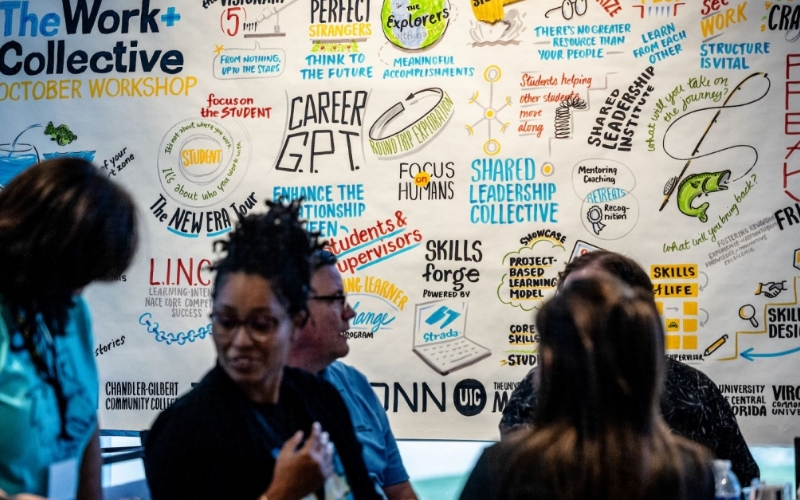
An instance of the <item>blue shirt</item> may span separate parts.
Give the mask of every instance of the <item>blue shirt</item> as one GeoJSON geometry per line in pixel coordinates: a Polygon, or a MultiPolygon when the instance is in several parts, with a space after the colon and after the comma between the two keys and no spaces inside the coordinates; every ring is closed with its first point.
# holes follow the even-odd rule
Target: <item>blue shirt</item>
{"type": "Polygon", "coordinates": [[[80,297],[70,311],[64,334],[51,336],[41,321],[39,331],[39,343],[49,347],[41,350],[48,364],[58,363],[58,371],[63,393],[67,399],[66,412],[66,427],[70,437],[62,436],[62,423],[54,387],[41,377],[33,363],[30,353],[22,345],[22,338],[13,322],[9,323],[10,314],[0,301],[0,418],[0,488],[12,495],[22,492],[47,496],[49,466],[55,463],[74,458],[80,463],[85,448],[97,426],[98,376],[93,353],[90,319],[85,302],[80,297]]]}
{"type": "Polygon", "coordinates": [[[319,375],[336,387],[348,407],[356,434],[363,447],[363,458],[370,476],[376,484],[382,488],[408,481],[409,477],[405,469],[385,411],[365,376],[354,368],[336,360],[319,375]]]}

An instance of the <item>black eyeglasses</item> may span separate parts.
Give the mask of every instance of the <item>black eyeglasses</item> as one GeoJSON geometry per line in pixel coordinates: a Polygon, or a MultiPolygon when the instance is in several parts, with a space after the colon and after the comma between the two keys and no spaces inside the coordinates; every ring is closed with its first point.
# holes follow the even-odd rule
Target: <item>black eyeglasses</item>
{"type": "Polygon", "coordinates": [[[347,301],[347,295],[343,293],[332,294],[334,295],[320,296],[311,296],[307,298],[310,300],[315,300],[329,303],[333,304],[337,304],[341,307],[344,307],[347,301]]]}
{"type": "Polygon", "coordinates": [[[213,323],[213,330],[212,334],[217,337],[226,340],[232,338],[236,330],[242,325],[250,338],[255,342],[263,342],[269,339],[270,336],[277,331],[284,318],[280,319],[274,317],[266,314],[256,314],[244,319],[240,319],[234,315],[216,311],[211,313],[210,317],[213,323]]]}
{"type": "Polygon", "coordinates": [[[562,5],[563,6],[550,9],[545,13],[545,18],[549,18],[549,14],[560,9],[562,12],[562,16],[565,20],[569,20],[573,17],[573,13],[579,16],[583,16],[587,10],[587,0],[563,0],[562,5]]]}

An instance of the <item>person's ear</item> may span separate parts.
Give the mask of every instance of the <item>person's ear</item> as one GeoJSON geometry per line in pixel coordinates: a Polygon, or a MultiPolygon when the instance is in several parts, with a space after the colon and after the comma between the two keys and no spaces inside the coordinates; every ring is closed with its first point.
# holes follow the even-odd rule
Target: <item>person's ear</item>
{"type": "Polygon", "coordinates": [[[553,353],[551,349],[547,347],[543,347],[541,351],[541,358],[544,369],[551,369],[553,364],[553,353]]]}

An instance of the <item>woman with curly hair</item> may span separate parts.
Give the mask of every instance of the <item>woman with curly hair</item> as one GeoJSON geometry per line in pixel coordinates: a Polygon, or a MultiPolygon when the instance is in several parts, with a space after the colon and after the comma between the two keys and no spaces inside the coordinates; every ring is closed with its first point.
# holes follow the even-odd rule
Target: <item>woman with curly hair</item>
{"type": "Polygon", "coordinates": [[[100,481],[101,460],[97,432],[98,379],[88,309],[79,292],[93,281],[113,281],[126,269],[133,257],[137,243],[135,207],[129,195],[88,162],[73,157],[43,162],[28,169],[13,179],[0,194],[0,401],[0,488],[9,494],[26,493],[44,495],[48,493],[50,467],[56,464],[75,460],[79,472],[72,482],[78,483],[78,498],[100,500],[102,496],[100,481]]]}
{"type": "Polygon", "coordinates": [[[378,497],[366,470],[346,406],[333,386],[307,372],[285,366],[290,346],[306,318],[310,275],[309,256],[320,246],[315,235],[307,233],[299,220],[299,201],[287,205],[269,202],[267,215],[249,215],[240,220],[227,241],[221,242],[225,256],[214,265],[216,272],[213,294],[212,334],[217,353],[217,364],[200,383],[157,418],[145,442],[145,469],[153,500],[226,499],[230,500],[371,499],[378,497]]]}

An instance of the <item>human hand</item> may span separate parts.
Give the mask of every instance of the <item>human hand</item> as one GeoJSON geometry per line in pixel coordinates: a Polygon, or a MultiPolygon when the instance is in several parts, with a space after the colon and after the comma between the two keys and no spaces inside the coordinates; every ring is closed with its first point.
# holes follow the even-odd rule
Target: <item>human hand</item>
{"type": "Polygon", "coordinates": [[[266,497],[272,500],[298,500],[320,488],[333,472],[332,456],[333,452],[333,445],[330,441],[328,433],[323,431],[319,423],[315,422],[312,426],[312,432],[302,447],[298,448],[303,438],[303,431],[298,431],[285,443],[277,457],[272,482],[266,493],[266,497]]]}
{"type": "Polygon", "coordinates": [[[6,492],[0,489],[0,500],[48,500],[44,497],[32,494],[22,493],[12,496],[8,496],[6,492]]]}

